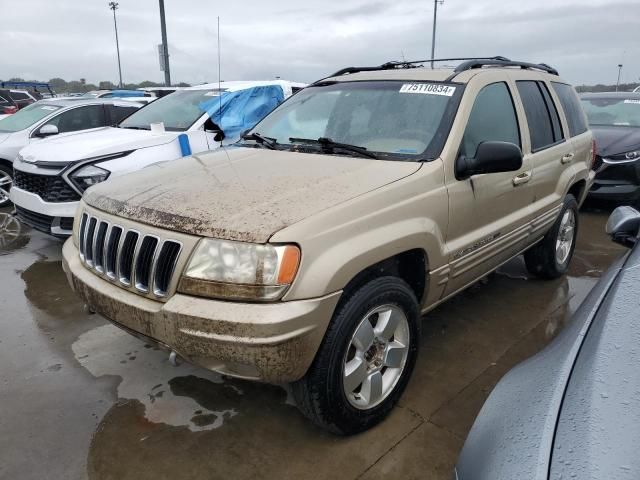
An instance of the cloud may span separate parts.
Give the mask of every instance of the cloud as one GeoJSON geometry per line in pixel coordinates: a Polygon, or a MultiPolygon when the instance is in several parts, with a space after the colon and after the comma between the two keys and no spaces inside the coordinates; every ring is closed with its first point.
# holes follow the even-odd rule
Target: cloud
{"type": "MultiPolygon", "coordinates": [[[[331,3],[321,0],[265,2],[250,0],[223,3],[200,0],[165,1],[166,7],[172,80],[198,83],[217,80],[217,15],[221,18],[222,75],[226,80],[282,77],[294,80],[312,81],[345,66],[379,64],[392,59],[429,58],[431,45],[432,4],[423,0],[372,1],[352,0],[331,3]]],[[[448,0],[439,8],[436,56],[502,55],[528,61],[544,61],[559,69],[564,78],[576,84],[615,83],[618,63],[624,63],[623,81],[637,81],[640,75],[640,44],[637,40],[637,26],[640,22],[640,3],[635,0],[618,0],[611,4],[601,0],[540,1],[528,3],[517,0],[477,0],[473,2],[448,0]]],[[[0,68],[0,78],[19,77],[38,79],[61,77],[69,80],[83,77],[92,82],[117,79],[117,69],[112,13],[105,2],[93,0],[32,0],[28,5],[37,15],[26,14],[24,9],[4,9],[0,41],[5,47],[0,68]]],[[[160,38],[158,3],[154,0],[121,0],[117,13],[124,81],[162,80],[163,74],[159,70],[157,48],[160,38]]]]}

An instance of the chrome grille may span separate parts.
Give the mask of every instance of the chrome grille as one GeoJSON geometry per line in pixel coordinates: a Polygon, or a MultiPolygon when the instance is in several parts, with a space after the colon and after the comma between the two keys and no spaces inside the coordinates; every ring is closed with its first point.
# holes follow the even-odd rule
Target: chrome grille
{"type": "Polygon", "coordinates": [[[156,297],[163,297],[167,295],[182,248],[182,243],[174,240],[164,240],[154,235],[146,234],[131,229],[127,230],[118,225],[113,225],[92,215],[82,213],[78,241],[81,259],[88,268],[125,288],[133,289],[143,294],[151,294],[156,297]]]}

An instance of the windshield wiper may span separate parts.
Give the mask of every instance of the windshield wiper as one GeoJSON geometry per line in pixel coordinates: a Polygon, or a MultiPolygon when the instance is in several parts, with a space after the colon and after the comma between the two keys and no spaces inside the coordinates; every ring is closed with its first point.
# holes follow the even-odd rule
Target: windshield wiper
{"type": "Polygon", "coordinates": [[[264,136],[259,133],[254,132],[245,134],[240,137],[244,140],[255,140],[258,144],[270,149],[276,149],[277,141],[273,138],[264,136]]]}
{"type": "Polygon", "coordinates": [[[288,141],[296,143],[316,144],[321,146],[330,150],[336,149],[340,149],[356,153],[369,158],[378,159],[377,155],[369,151],[364,147],[348,144],[336,142],[328,137],[321,137],[317,139],[312,139],[291,137],[288,141]]]}
{"type": "Polygon", "coordinates": [[[138,126],[119,126],[119,128],[129,129],[140,130],[150,130],[150,126],[149,128],[138,126]]]}

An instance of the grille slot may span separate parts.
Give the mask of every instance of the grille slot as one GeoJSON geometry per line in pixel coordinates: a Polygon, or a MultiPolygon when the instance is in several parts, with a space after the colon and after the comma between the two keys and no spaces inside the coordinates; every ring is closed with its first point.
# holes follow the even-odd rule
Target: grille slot
{"type": "Polygon", "coordinates": [[[164,241],[156,262],[156,268],[154,276],[154,294],[158,296],[166,296],[175,268],[181,249],[181,244],[173,241],[164,241]]]}
{"type": "Polygon", "coordinates": [[[89,221],[85,242],[85,257],[86,261],[89,266],[93,267],[94,249],[94,237],[97,220],[94,216],[89,221]]]}
{"type": "Polygon", "coordinates": [[[41,175],[23,172],[16,169],[14,172],[14,177],[13,181],[15,186],[21,189],[38,195],[46,202],[55,203],[76,201],[80,200],[80,195],[68,185],[62,177],[58,175],[41,175]]]}
{"type": "Polygon", "coordinates": [[[108,224],[103,221],[99,224],[96,236],[95,245],[95,250],[94,261],[95,267],[101,274],[104,270],[104,254],[106,234],[108,228],[108,224]]]}
{"type": "Polygon", "coordinates": [[[121,237],[122,237],[122,228],[118,226],[113,226],[110,233],[106,248],[105,265],[105,272],[111,279],[115,279],[117,272],[117,255],[121,237]]]}
{"type": "Polygon", "coordinates": [[[131,279],[132,275],[135,251],[139,236],[138,232],[132,231],[128,231],[125,236],[122,246],[119,253],[118,269],[119,273],[119,279],[121,283],[128,286],[131,285],[131,279]]]}
{"type": "Polygon", "coordinates": [[[81,259],[84,260],[85,256],[85,240],[86,228],[88,217],[87,213],[83,213],[81,220],[79,235],[79,247],[81,259]]]}
{"type": "Polygon", "coordinates": [[[80,257],[86,267],[104,278],[115,282],[118,286],[139,294],[161,298],[167,296],[183,249],[182,243],[176,240],[164,239],[152,234],[126,229],[119,225],[112,225],[108,219],[102,219],[83,212],[79,219],[78,240],[80,257]]]}
{"type": "Polygon", "coordinates": [[[142,242],[136,259],[135,272],[135,285],[137,289],[145,293],[149,291],[149,281],[151,277],[151,273],[153,266],[153,261],[158,243],[158,238],[150,236],[145,236],[142,242]]]}

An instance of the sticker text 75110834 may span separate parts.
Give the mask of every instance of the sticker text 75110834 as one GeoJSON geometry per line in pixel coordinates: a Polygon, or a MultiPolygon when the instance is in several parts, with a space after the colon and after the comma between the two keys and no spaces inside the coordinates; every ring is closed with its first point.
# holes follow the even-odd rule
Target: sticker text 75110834
{"type": "Polygon", "coordinates": [[[399,92],[402,93],[412,93],[433,95],[452,96],[457,88],[449,85],[439,84],[417,83],[409,83],[407,84],[403,84],[399,92]]]}

